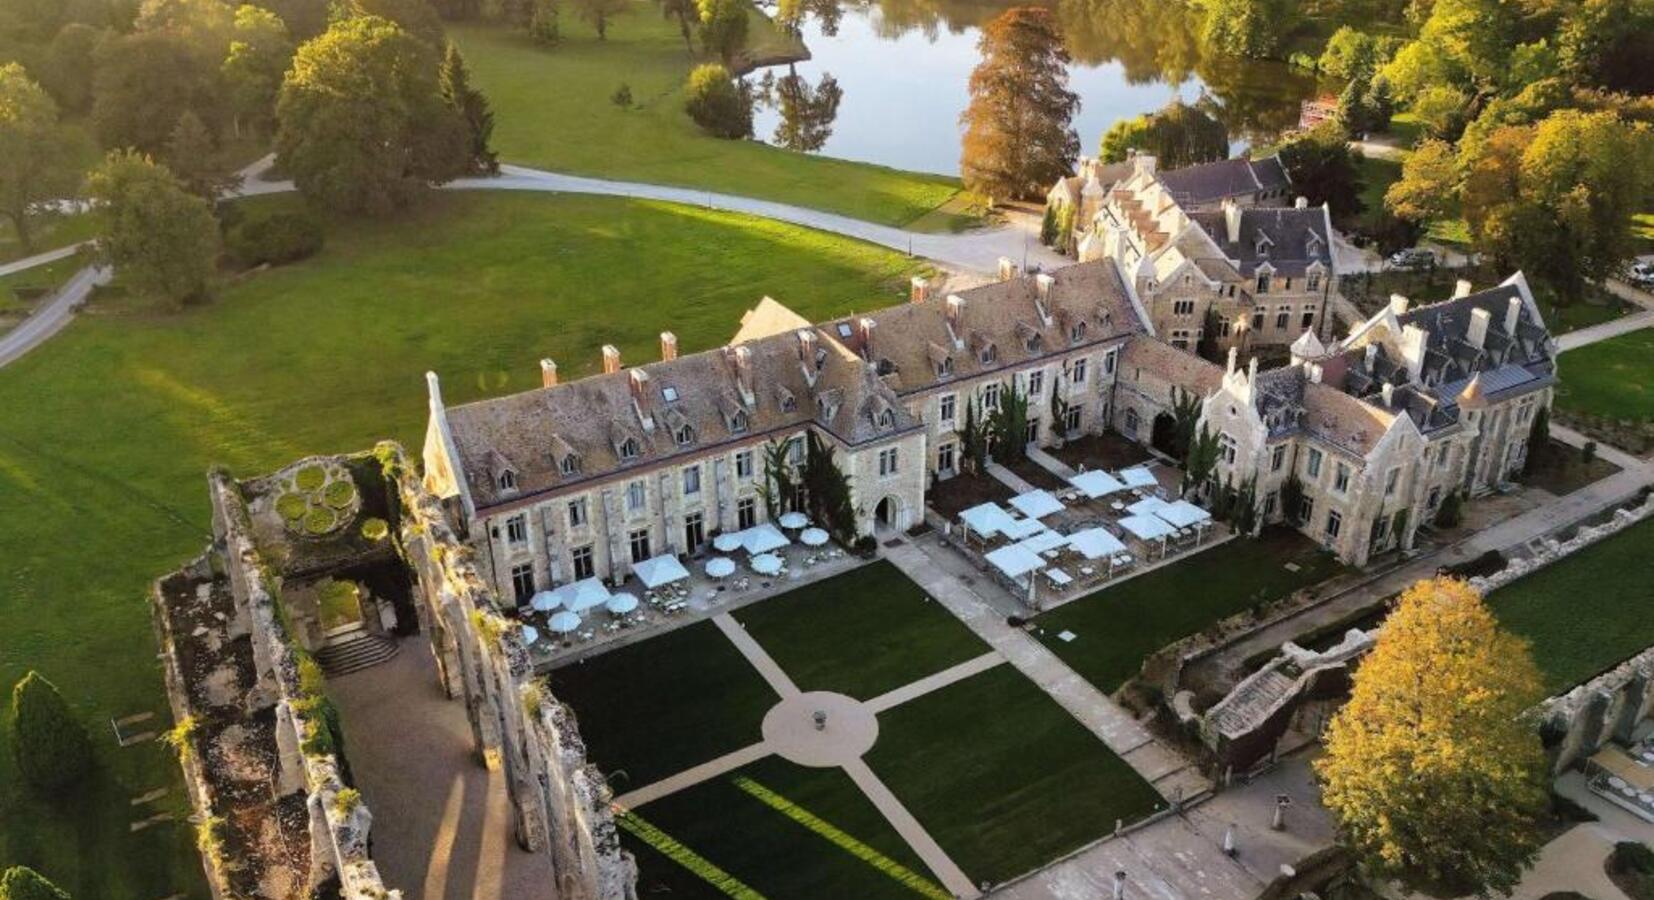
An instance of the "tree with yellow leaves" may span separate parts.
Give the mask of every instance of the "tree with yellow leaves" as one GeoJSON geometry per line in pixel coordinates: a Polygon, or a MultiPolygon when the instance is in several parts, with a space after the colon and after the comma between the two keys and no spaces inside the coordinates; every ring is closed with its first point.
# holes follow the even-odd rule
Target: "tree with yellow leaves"
{"type": "Polygon", "coordinates": [[[1376,645],[1355,674],[1351,699],[1333,720],[1326,734],[1324,755],[1315,763],[1325,803],[1338,821],[1341,838],[1371,875],[1460,892],[1511,891],[1540,848],[1537,822],[1547,802],[1544,753],[1528,713],[1543,697],[1541,678],[1524,641],[1502,630],[1475,590],[1461,580],[1438,578],[1419,582],[1405,592],[1383,626],[1376,645]]]}

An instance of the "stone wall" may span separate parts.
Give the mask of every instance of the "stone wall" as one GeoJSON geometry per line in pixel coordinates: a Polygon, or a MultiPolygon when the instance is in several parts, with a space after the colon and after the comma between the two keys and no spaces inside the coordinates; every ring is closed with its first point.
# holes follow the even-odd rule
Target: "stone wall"
{"type": "Polygon", "coordinates": [[[549,852],[557,878],[555,894],[561,900],[635,900],[636,864],[622,848],[610,808],[610,788],[595,767],[589,763],[573,716],[536,681],[516,622],[501,615],[494,596],[477,568],[473,552],[454,532],[440,503],[408,465],[400,447],[384,443],[377,449],[397,487],[400,546],[416,576],[415,595],[422,627],[429,636],[447,696],[464,702],[479,757],[490,770],[502,771],[513,807],[517,842],[527,850],[549,852]]]}

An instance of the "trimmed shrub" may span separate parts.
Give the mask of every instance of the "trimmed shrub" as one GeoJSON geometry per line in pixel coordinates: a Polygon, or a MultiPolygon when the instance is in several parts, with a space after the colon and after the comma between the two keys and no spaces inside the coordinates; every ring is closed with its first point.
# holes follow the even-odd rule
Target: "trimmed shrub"
{"type": "Polygon", "coordinates": [[[388,523],[383,519],[375,517],[365,520],[361,527],[361,533],[364,538],[375,542],[385,539],[388,535],[388,523]]]}
{"type": "Polygon", "coordinates": [[[292,492],[281,495],[276,502],[276,509],[278,513],[285,521],[294,522],[302,518],[308,509],[308,502],[303,496],[292,492]]]}
{"type": "Polygon", "coordinates": [[[337,525],[335,513],[324,507],[314,507],[307,512],[303,521],[304,531],[316,535],[325,534],[332,530],[337,525]]]}
{"type": "Polygon", "coordinates": [[[233,259],[245,269],[264,264],[279,265],[304,259],[317,253],[324,245],[325,233],[321,220],[307,212],[280,212],[243,221],[230,229],[226,236],[226,244],[233,259]]]}
{"type": "Polygon", "coordinates": [[[704,64],[695,68],[689,75],[686,88],[686,113],[704,130],[715,137],[737,139],[751,136],[753,128],[753,99],[745,87],[737,83],[727,68],[718,64],[704,64]]]}
{"type": "Polygon", "coordinates": [[[297,471],[294,476],[295,486],[301,491],[312,492],[322,487],[326,480],[327,476],[326,470],[320,465],[308,465],[297,471]]]}
{"type": "Polygon", "coordinates": [[[70,900],[70,896],[36,871],[25,866],[12,866],[0,874],[0,900],[70,900]]]}
{"type": "Polygon", "coordinates": [[[13,687],[9,721],[19,767],[25,779],[42,792],[60,791],[74,786],[91,768],[93,759],[91,745],[84,729],[52,683],[37,672],[31,671],[13,687]]]}
{"type": "Polygon", "coordinates": [[[329,483],[323,495],[326,504],[336,509],[347,509],[356,497],[356,491],[354,484],[347,480],[339,480],[329,483]]]}

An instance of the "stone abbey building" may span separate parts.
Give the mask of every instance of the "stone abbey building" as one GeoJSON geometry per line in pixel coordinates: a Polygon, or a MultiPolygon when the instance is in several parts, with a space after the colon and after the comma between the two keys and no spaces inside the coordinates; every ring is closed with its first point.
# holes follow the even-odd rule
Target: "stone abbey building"
{"type": "MultiPolygon", "coordinates": [[[[681,356],[672,333],[662,333],[660,359],[626,367],[613,346],[603,347],[604,372],[565,384],[552,360],[542,360],[542,388],[454,407],[445,405],[436,375],[429,376],[430,415],[424,454],[426,487],[442,499],[499,596],[524,602],[538,589],[594,576],[620,580],[634,563],[667,552],[690,558],[705,552],[716,534],[767,521],[765,458],[772,447],[801,462],[808,435],[831,447],[848,482],[859,534],[905,529],[921,523],[927,495],[960,470],[964,454],[960,432],[969,409],[994,410],[1010,390],[1028,397],[1029,440],[1040,445],[1109,429],[1147,444],[1180,391],[1204,399],[1202,422],[1220,441],[1219,480],[1254,481],[1265,518],[1289,520],[1352,564],[1411,539],[1419,521],[1455,492],[1479,493],[1497,486],[1524,458],[1533,415],[1550,400],[1557,351],[1520,273],[1494,289],[1415,308],[1403,297],[1341,338],[1323,342],[1315,323],[1296,319],[1291,364],[1262,372],[1231,346],[1227,369],[1172,344],[1114,257],[1105,257],[1030,275],[1005,264],[997,281],[938,297],[916,278],[909,303],[850,318],[812,324],[768,297],[745,316],[736,336],[723,347],[681,356]],[[1303,488],[1297,510],[1283,510],[1283,491],[1294,473],[1303,488]]],[[[802,498],[785,497],[776,508],[797,508],[802,498]]]]}

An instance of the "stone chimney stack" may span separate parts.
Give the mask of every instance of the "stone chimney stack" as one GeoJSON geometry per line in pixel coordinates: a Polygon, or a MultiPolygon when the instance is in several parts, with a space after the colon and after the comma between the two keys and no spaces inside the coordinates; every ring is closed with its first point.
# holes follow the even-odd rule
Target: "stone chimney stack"
{"type": "Polygon", "coordinates": [[[750,404],[754,394],[753,374],[750,347],[743,345],[734,348],[733,352],[738,386],[740,392],[745,400],[750,404]]]}
{"type": "Polygon", "coordinates": [[[1309,205],[1308,198],[1304,196],[1296,196],[1295,201],[1294,208],[1300,210],[1308,209],[1309,205]]]}
{"type": "Polygon", "coordinates": [[[1429,334],[1422,328],[1413,324],[1403,326],[1399,344],[1399,349],[1408,369],[1411,380],[1416,381],[1420,379],[1429,334]]]}
{"type": "Polygon", "coordinates": [[[1225,219],[1226,241],[1231,244],[1238,243],[1240,239],[1240,231],[1242,214],[1241,209],[1231,198],[1225,198],[1222,202],[1222,211],[1225,219]]]}
{"type": "Polygon", "coordinates": [[[650,378],[646,370],[639,368],[635,368],[628,371],[628,382],[632,396],[641,408],[647,410],[649,405],[648,389],[650,378]]]}
{"type": "Polygon", "coordinates": [[[1394,387],[1390,382],[1385,382],[1381,388],[1381,396],[1384,407],[1393,407],[1393,399],[1394,387]]]}
{"type": "Polygon", "coordinates": [[[1018,268],[1015,262],[1009,257],[1002,256],[998,258],[997,265],[998,277],[1000,281],[1008,281],[1014,278],[1018,273],[1018,268]]]}
{"type": "Polygon", "coordinates": [[[1395,315],[1399,316],[1404,314],[1409,310],[1410,302],[1408,298],[1398,293],[1392,293],[1390,296],[1390,309],[1395,315]]]}
{"type": "Polygon", "coordinates": [[[1042,300],[1049,300],[1050,293],[1055,280],[1053,276],[1043,272],[1035,276],[1036,288],[1038,298],[1042,300]]]}
{"type": "Polygon", "coordinates": [[[1312,383],[1320,384],[1322,379],[1322,368],[1320,364],[1316,363],[1309,363],[1307,367],[1307,375],[1312,383]]]}
{"type": "Polygon", "coordinates": [[[1491,313],[1485,309],[1477,308],[1472,310],[1465,338],[1468,343],[1479,349],[1484,347],[1488,328],[1491,321],[1491,313]]]}
{"type": "Polygon", "coordinates": [[[1227,352],[1226,374],[1233,374],[1236,370],[1238,355],[1238,347],[1232,345],[1227,352]]]}
{"type": "Polygon", "coordinates": [[[1247,376],[1249,385],[1254,385],[1257,379],[1259,364],[1259,360],[1255,355],[1249,359],[1247,376]]]}
{"type": "Polygon", "coordinates": [[[1365,348],[1365,364],[1370,373],[1375,363],[1378,347],[1376,344],[1368,344],[1365,348]]]}
{"type": "Polygon", "coordinates": [[[1504,329],[1507,335],[1514,335],[1520,316],[1520,311],[1523,302],[1520,296],[1514,296],[1509,298],[1504,321],[1504,329]]]}
{"type": "Polygon", "coordinates": [[[922,276],[913,276],[910,282],[910,301],[914,303],[923,303],[928,299],[929,283],[927,279],[922,276]]]}
{"type": "Polygon", "coordinates": [[[817,339],[815,331],[809,328],[801,328],[796,332],[799,348],[800,359],[808,367],[813,368],[815,363],[817,339]]]}
{"type": "Polygon", "coordinates": [[[427,371],[425,376],[427,384],[429,405],[433,414],[440,413],[444,410],[444,402],[442,397],[439,379],[435,371],[427,371]]]}
{"type": "Polygon", "coordinates": [[[1469,296],[1472,290],[1472,286],[1471,282],[1465,279],[1458,279],[1455,285],[1455,289],[1453,295],[1453,299],[1457,299],[1469,296]]]}
{"type": "Polygon", "coordinates": [[[875,322],[872,318],[863,316],[857,319],[856,330],[863,354],[867,359],[872,360],[874,338],[875,322]]]}
{"type": "Polygon", "coordinates": [[[954,331],[956,339],[958,339],[961,326],[962,313],[966,302],[964,298],[956,294],[950,294],[946,300],[947,305],[946,316],[949,325],[954,331]]]}
{"type": "Polygon", "coordinates": [[[678,339],[672,331],[663,331],[660,335],[660,348],[662,361],[671,361],[678,359],[678,339]]]}
{"type": "Polygon", "coordinates": [[[611,344],[605,344],[601,349],[604,374],[613,374],[621,371],[621,358],[619,349],[611,344]]]}
{"type": "Polygon", "coordinates": [[[540,362],[540,366],[542,373],[542,386],[546,388],[557,386],[558,380],[557,365],[551,358],[543,358],[540,362]]]}

